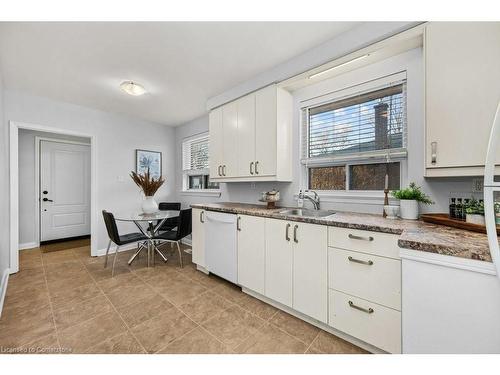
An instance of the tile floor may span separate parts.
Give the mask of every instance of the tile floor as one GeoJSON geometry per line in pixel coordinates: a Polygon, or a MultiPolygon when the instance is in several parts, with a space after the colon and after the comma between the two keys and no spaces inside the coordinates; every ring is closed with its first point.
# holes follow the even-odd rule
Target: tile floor
{"type": "Polygon", "coordinates": [[[24,250],[20,252],[20,272],[10,277],[4,309],[0,322],[0,353],[18,352],[59,353],[327,353],[366,353],[362,349],[283,312],[244,293],[237,287],[215,276],[208,276],[196,270],[189,254],[184,253],[185,268],[179,268],[176,252],[164,248],[170,259],[165,265],[157,258],[155,267],[147,268],[144,254],[130,266],[126,265],[131,252],[119,252],[114,278],[109,268],[103,269],[103,257],[91,258],[88,245],[58,251],[24,250]]]}

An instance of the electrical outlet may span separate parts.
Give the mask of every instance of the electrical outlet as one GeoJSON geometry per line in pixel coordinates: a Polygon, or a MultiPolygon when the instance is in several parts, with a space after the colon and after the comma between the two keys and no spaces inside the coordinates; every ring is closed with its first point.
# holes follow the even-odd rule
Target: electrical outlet
{"type": "Polygon", "coordinates": [[[251,189],[255,189],[256,187],[256,186],[255,182],[252,182],[251,185],[251,189]]]}
{"type": "Polygon", "coordinates": [[[484,185],[483,186],[484,180],[482,179],[478,178],[472,180],[472,191],[475,193],[482,193],[484,185]]]}

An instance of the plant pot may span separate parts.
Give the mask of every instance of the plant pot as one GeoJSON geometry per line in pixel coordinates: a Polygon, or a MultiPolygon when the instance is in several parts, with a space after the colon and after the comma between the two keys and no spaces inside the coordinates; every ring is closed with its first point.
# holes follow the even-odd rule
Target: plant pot
{"type": "Polygon", "coordinates": [[[466,214],[466,222],[468,223],[480,225],[485,225],[485,218],[483,215],[477,214],[466,214]]]}
{"type": "Polygon", "coordinates": [[[143,201],[141,206],[143,213],[150,214],[154,213],[158,211],[158,205],[154,198],[154,196],[146,196],[143,201]]]}
{"type": "Polygon", "coordinates": [[[400,217],[403,219],[413,220],[417,220],[419,216],[419,208],[418,201],[414,200],[400,200],[400,217]]]}

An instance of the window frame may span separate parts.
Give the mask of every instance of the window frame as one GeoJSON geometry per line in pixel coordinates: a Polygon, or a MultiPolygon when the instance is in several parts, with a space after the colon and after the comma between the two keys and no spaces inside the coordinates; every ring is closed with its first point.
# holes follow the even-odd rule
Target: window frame
{"type": "Polygon", "coordinates": [[[406,70],[335,90],[300,101],[299,106],[299,142],[300,186],[309,189],[309,168],[316,167],[345,166],[345,190],[316,190],[321,197],[342,198],[381,198],[385,196],[383,190],[350,190],[350,166],[364,164],[375,164],[389,162],[400,162],[400,187],[404,186],[407,182],[408,166],[407,148],[408,144],[408,127],[407,90],[407,77],[406,70]],[[405,97],[403,147],[398,149],[391,149],[361,152],[343,155],[309,158],[308,145],[309,123],[309,116],[303,116],[303,110],[348,98],[358,94],[366,93],[377,90],[384,86],[393,86],[404,83],[405,97]],[[307,123],[303,124],[305,119],[307,123]]]}

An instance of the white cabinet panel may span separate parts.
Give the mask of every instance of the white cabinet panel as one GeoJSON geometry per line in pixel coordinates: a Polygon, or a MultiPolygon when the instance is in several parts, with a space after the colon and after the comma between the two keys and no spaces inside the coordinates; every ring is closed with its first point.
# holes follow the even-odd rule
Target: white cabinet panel
{"type": "Polygon", "coordinates": [[[237,224],[238,246],[238,284],[242,286],[264,295],[265,291],[265,218],[245,215],[239,215],[237,224]]]}
{"type": "Polygon", "coordinates": [[[319,225],[299,223],[292,223],[293,227],[293,308],[298,311],[325,323],[327,323],[328,319],[327,312],[328,308],[327,255],[327,227],[319,225]]]}
{"type": "Polygon", "coordinates": [[[237,175],[241,177],[250,176],[254,174],[255,153],[256,142],[255,137],[255,94],[251,94],[242,98],[237,101],[238,115],[238,139],[237,137],[238,151],[237,155],[238,163],[238,170],[237,175]]]}
{"type": "Polygon", "coordinates": [[[292,275],[293,251],[291,237],[286,238],[287,228],[290,236],[291,234],[291,224],[286,221],[274,219],[265,219],[266,244],[265,285],[265,296],[290,307],[292,306],[292,275]]]}
{"type": "Polygon", "coordinates": [[[192,262],[202,267],[206,267],[205,262],[205,234],[204,219],[205,211],[203,210],[194,208],[192,211],[192,262]]]}
{"type": "MultiPolygon", "coordinates": [[[[277,128],[277,88],[273,85],[260,90],[255,93],[256,112],[255,125],[255,151],[256,173],[260,176],[269,176],[276,175],[277,153],[277,139],[278,135],[277,128]]],[[[280,134],[281,138],[286,134],[280,134]]]]}
{"type": "Polygon", "coordinates": [[[238,152],[238,144],[237,140],[238,134],[238,106],[236,102],[232,102],[222,107],[223,139],[223,162],[222,171],[223,177],[233,177],[238,176],[237,170],[238,166],[238,162],[237,158],[238,152]]]}
{"type": "Polygon", "coordinates": [[[209,117],[209,130],[210,138],[209,142],[210,152],[209,164],[210,170],[210,179],[221,178],[221,167],[223,164],[223,129],[222,112],[222,108],[218,108],[210,112],[209,117]]]}
{"type": "MultiPolygon", "coordinates": [[[[425,38],[426,123],[426,164],[428,175],[439,176],[439,168],[449,168],[442,170],[443,175],[476,175],[484,173],[481,169],[485,161],[487,144],[496,108],[500,99],[500,22],[432,22],[426,27],[425,38]]],[[[500,164],[500,150],[498,160],[500,164]]]]}

